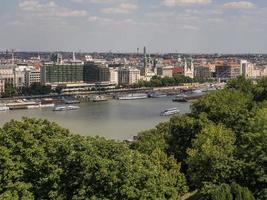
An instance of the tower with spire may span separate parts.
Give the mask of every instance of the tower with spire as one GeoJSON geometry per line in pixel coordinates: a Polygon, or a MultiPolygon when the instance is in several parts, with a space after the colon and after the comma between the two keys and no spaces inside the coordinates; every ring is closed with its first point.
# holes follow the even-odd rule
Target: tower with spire
{"type": "Polygon", "coordinates": [[[188,59],[185,58],[184,61],[184,76],[192,78],[194,78],[194,67],[193,60],[192,58],[188,59]]]}

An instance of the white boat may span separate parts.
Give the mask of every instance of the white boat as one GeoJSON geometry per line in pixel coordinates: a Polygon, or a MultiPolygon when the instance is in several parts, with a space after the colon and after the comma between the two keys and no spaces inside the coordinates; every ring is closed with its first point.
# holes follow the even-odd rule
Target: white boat
{"type": "Polygon", "coordinates": [[[40,106],[41,108],[54,107],[56,105],[53,103],[49,104],[41,104],[40,106]]]}
{"type": "Polygon", "coordinates": [[[156,93],[150,93],[149,96],[151,98],[160,98],[165,97],[168,95],[164,93],[158,93],[154,92],[156,93]]]}
{"type": "Polygon", "coordinates": [[[94,97],[93,95],[92,101],[95,102],[107,101],[107,98],[105,96],[99,95],[95,95],[94,97]]]}
{"type": "Polygon", "coordinates": [[[40,108],[40,104],[38,105],[30,105],[26,107],[29,109],[40,108]]]}
{"type": "Polygon", "coordinates": [[[167,109],[163,111],[162,111],[160,115],[163,116],[168,116],[176,114],[180,112],[177,108],[169,108],[171,109],[167,109]]]}
{"type": "Polygon", "coordinates": [[[79,106],[70,105],[65,108],[68,110],[76,110],[80,108],[79,106]]]}
{"type": "Polygon", "coordinates": [[[148,98],[148,95],[145,93],[132,93],[134,94],[129,94],[116,97],[120,100],[129,100],[140,99],[144,99],[148,98]]]}
{"type": "Polygon", "coordinates": [[[9,107],[5,106],[0,106],[0,111],[5,111],[9,110],[9,107]]]}
{"type": "Polygon", "coordinates": [[[54,111],[65,111],[66,110],[66,106],[55,106],[53,110],[54,111]]]}
{"type": "Polygon", "coordinates": [[[198,89],[196,90],[194,90],[193,93],[198,94],[202,93],[202,90],[198,89]]]}

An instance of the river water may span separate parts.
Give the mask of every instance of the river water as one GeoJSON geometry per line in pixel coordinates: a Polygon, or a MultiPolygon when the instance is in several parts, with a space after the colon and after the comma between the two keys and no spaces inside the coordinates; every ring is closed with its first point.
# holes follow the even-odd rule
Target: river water
{"type": "Polygon", "coordinates": [[[23,117],[43,118],[57,123],[63,127],[70,129],[72,133],[89,136],[94,136],[99,135],[111,139],[121,140],[125,139],[129,139],[141,131],[153,128],[160,122],[168,121],[170,117],[164,117],[160,116],[160,112],[164,110],[164,109],[176,107],[183,113],[189,112],[190,108],[190,103],[184,103],[172,102],[172,97],[167,97],[163,98],[158,98],[135,100],[111,100],[104,102],[93,103],[93,102],[79,104],[80,109],[71,111],[66,111],[56,112],[51,108],[20,110],[0,112],[0,124],[1,126],[12,119],[20,120],[23,117]]]}

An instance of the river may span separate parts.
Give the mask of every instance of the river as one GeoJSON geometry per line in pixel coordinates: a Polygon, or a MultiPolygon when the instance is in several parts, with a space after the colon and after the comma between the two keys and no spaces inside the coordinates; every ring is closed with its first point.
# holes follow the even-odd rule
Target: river
{"type": "Polygon", "coordinates": [[[71,111],[66,111],[56,112],[51,108],[20,110],[0,112],[0,124],[1,126],[12,119],[20,120],[22,117],[41,118],[56,122],[63,127],[70,129],[72,133],[88,136],[94,136],[98,135],[106,138],[119,140],[128,139],[137,134],[138,132],[152,128],[160,122],[168,121],[170,117],[164,117],[160,116],[160,112],[168,108],[176,107],[183,113],[189,112],[190,108],[190,103],[184,103],[172,102],[172,97],[167,97],[163,98],[156,98],[136,100],[129,100],[123,101],[115,100],[111,100],[104,102],[93,103],[93,102],[79,104],[80,109],[71,111]]]}

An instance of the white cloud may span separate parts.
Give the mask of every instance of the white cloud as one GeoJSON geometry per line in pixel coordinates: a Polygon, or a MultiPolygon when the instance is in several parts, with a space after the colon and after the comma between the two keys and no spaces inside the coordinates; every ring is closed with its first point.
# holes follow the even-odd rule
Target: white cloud
{"type": "Polygon", "coordinates": [[[135,4],[131,3],[123,3],[116,5],[117,6],[102,9],[101,12],[107,14],[129,14],[135,12],[138,8],[139,7],[135,4]]]}
{"type": "Polygon", "coordinates": [[[223,5],[223,8],[230,9],[251,9],[256,7],[256,5],[248,1],[240,1],[236,2],[232,2],[226,3],[223,5]]]}
{"type": "Polygon", "coordinates": [[[163,0],[163,4],[166,6],[171,7],[181,5],[186,5],[201,4],[208,4],[212,3],[212,0],[163,0]]]}
{"type": "Polygon", "coordinates": [[[85,2],[95,4],[99,4],[114,3],[120,1],[118,0],[70,0],[73,2],[77,3],[81,3],[85,2]]]}
{"type": "Polygon", "coordinates": [[[25,0],[19,4],[19,9],[25,12],[35,14],[39,16],[58,17],[82,17],[87,15],[87,11],[83,10],[74,10],[59,6],[55,3],[56,2],[51,1],[45,4],[42,4],[40,1],[36,0],[25,0]]]}
{"type": "Polygon", "coordinates": [[[103,23],[112,22],[113,20],[109,18],[100,17],[96,16],[89,16],[88,19],[89,22],[99,22],[103,23]]]}

